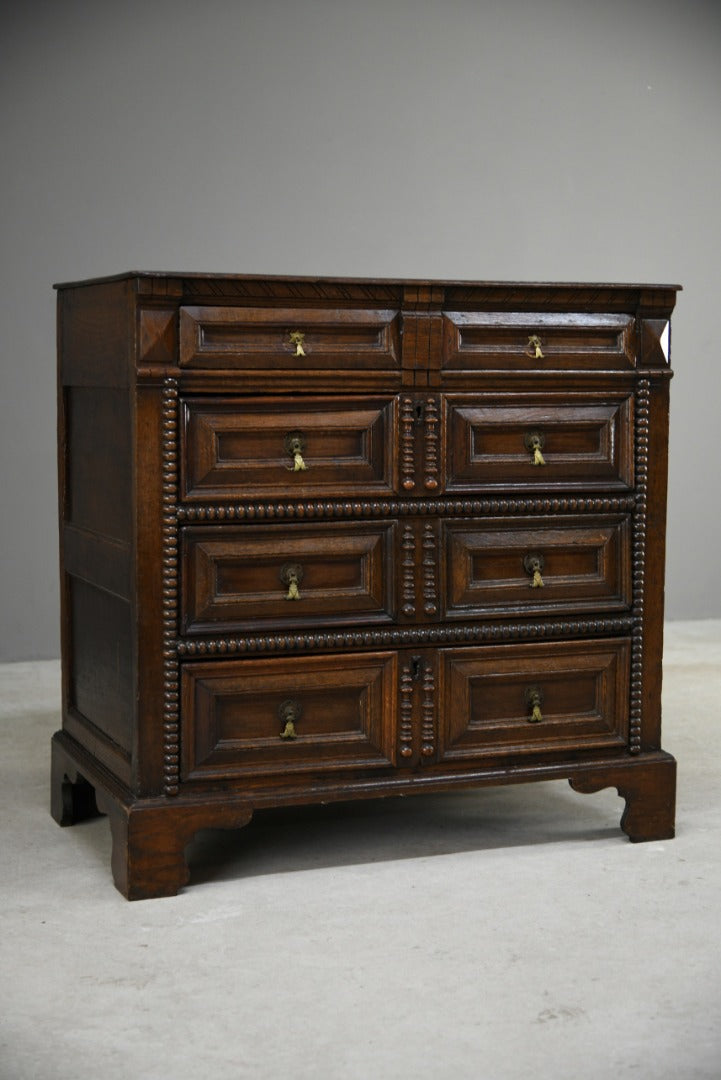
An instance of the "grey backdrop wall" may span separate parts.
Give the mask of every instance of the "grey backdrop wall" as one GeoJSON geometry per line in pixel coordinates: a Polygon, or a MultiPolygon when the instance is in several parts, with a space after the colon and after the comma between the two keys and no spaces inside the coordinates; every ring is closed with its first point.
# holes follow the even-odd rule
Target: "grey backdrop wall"
{"type": "Polygon", "coordinates": [[[58,653],[55,438],[54,282],[132,269],[469,278],[680,282],[685,285],[675,319],[667,601],[670,618],[721,616],[719,549],[719,354],[721,119],[721,4],[707,0],[434,0],[144,0],[43,3],[27,0],[2,16],[2,314],[2,589],[0,659],[53,657],[58,653]]]}

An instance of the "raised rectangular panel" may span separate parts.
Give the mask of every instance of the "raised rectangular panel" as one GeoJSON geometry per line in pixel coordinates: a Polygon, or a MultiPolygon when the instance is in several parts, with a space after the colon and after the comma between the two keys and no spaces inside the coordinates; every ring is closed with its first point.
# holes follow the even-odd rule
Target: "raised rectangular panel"
{"type": "Polygon", "coordinates": [[[325,397],[317,398],[187,398],[182,405],[181,436],[182,455],[181,489],[186,500],[217,498],[280,498],[290,500],[300,497],[392,494],[395,489],[393,443],[395,399],[325,397]],[[296,460],[290,446],[296,439],[304,468],[295,468],[296,460]]]}
{"type": "Polygon", "coordinates": [[[606,394],[570,396],[558,394],[445,396],[444,433],[447,491],[482,491],[500,488],[534,490],[565,488],[592,490],[607,489],[629,489],[633,483],[633,420],[631,395],[606,394]],[[536,463],[531,445],[535,436],[539,440],[543,464],[536,463]]]}
{"type": "Polygon", "coordinates": [[[523,643],[441,650],[442,695],[439,760],[446,762],[479,760],[485,757],[622,747],[628,738],[628,674],[631,640],[625,639],[566,642],[523,643]],[[538,695],[540,713],[535,721],[533,712],[534,692],[538,695]]]}
{"type": "Polygon", "coordinates": [[[340,309],[317,309],[310,307],[200,307],[180,308],[180,367],[275,369],[302,373],[304,369],[400,369],[400,341],[399,312],[394,310],[340,309]]]}
{"type": "Polygon", "coordinates": [[[229,525],[184,528],[182,535],[183,582],[182,592],[183,628],[186,633],[250,630],[274,622],[278,627],[339,624],[354,625],[392,621],[394,610],[393,551],[395,528],[394,522],[365,524],[329,523],[325,525],[294,524],[292,528],[279,524],[269,526],[229,525]],[[293,577],[297,584],[289,599],[293,577]]]}
{"type": "Polygon", "coordinates": [[[393,766],[396,740],[396,652],[370,653],[219,661],[185,664],[182,670],[183,725],[181,738],[184,779],[253,775],[393,766]],[[288,718],[293,716],[293,736],[288,735],[288,718]]]}
{"type": "Polygon", "coordinates": [[[443,313],[443,371],[466,371],[489,369],[531,370],[536,371],[573,369],[608,370],[633,368],[635,361],[634,319],[624,314],[600,314],[528,312],[524,313],[477,311],[443,313]]]}
{"type": "Polygon", "coordinates": [[[592,610],[607,611],[628,609],[631,603],[630,522],[626,516],[596,517],[577,516],[552,518],[488,519],[448,522],[443,526],[445,561],[445,616],[451,618],[534,615],[592,610]],[[530,567],[534,557],[540,561],[540,578],[535,582],[530,567]]]}

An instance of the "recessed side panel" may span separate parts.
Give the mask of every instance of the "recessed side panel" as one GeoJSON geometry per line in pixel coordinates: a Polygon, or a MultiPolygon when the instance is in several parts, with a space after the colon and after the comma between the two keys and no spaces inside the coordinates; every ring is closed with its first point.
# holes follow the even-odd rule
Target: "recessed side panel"
{"type": "Polygon", "coordinates": [[[73,386],[64,388],[66,435],[66,451],[64,484],[65,504],[63,508],[65,521],[78,528],[126,542],[132,538],[130,420],[130,399],[127,390],[122,388],[91,386],[73,386]]]}
{"type": "Polygon", "coordinates": [[[68,679],[68,714],[64,723],[68,731],[118,775],[127,779],[127,768],[132,750],[133,714],[131,628],[131,611],[129,602],[77,578],[68,575],[68,655],[66,659],[68,679]]]}

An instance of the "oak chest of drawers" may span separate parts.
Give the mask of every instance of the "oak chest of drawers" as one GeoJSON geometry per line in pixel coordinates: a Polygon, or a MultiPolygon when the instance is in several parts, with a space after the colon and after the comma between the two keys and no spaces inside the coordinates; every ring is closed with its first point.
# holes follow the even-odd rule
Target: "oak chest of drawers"
{"type": "Polygon", "coordinates": [[[258,808],[565,777],[579,793],[614,786],[626,800],[622,826],[633,841],[673,836],[676,762],[659,745],[670,318],[678,287],[345,280],[135,273],[58,287],[60,506],[63,654],[63,729],[53,737],[52,815],[66,825],[99,809],[110,817],[115,884],[130,899],[173,894],[188,878],[183,849],[199,828],[244,826],[258,808]]]}

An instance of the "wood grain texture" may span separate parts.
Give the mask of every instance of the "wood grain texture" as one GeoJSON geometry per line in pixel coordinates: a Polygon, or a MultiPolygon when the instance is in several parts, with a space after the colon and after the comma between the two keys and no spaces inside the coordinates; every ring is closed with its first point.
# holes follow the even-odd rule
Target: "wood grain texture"
{"type": "Polygon", "coordinates": [[[570,783],[574,790],[584,793],[592,793],[608,787],[615,787],[626,803],[620,826],[633,842],[672,839],[675,834],[675,811],[676,761],[668,754],[649,755],[647,760],[635,763],[635,767],[582,769],[570,777],[570,783]]]}
{"type": "Polygon", "coordinates": [[[62,290],[58,297],[58,352],[60,384],[65,386],[126,388],[130,385],[134,360],[132,331],[134,307],[131,283],[127,281],[90,283],[81,289],[62,290]]]}
{"type": "Polygon", "coordinates": [[[444,617],[452,618],[535,615],[600,611],[629,610],[632,603],[630,545],[630,521],[627,517],[597,518],[576,518],[560,517],[552,520],[541,518],[456,520],[444,523],[445,580],[444,617]],[[542,562],[540,587],[535,587],[524,560],[535,554],[542,562]]]}
{"type": "Polygon", "coordinates": [[[270,626],[280,629],[343,623],[353,625],[394,621],[395,613],[395,522],[369,524],[333,523],[323,525],[297,524],[292,531],[281,525],[189,527],[183,531],[182,545],[183,585],[181,624],[183,634],[235,632],[270,626]],[[297,568],[298,584],[295,598],[290,600],[286,568],[297,568]]]}
{"type": "Polygon", "coordinates": [[[443,368],[470,372],[508,368],[530,372],[556,370],[608,370],[634,368],[635,323],[629,315],[530,312],[516,315],[502,312],[472,311],[468,312],[445,312],[443,324],[443,368]]]}
{"type": "Polygon", "coordinates": [[[396,709],[397,662],[395,653],[346,654],[341,656],[233,661],[188,665],[183,668],[183,779],[254,777],[272,773],[292,774],[305,771],[390,767],[394,764],[397,735],[396,709]],[[290,701],[295,707],[293,736],[284,738],[283,705],[290,701]]]}
{"type": "Polygon", "coordinates": [[[222,496],[233,498],[274,498],[282,494],[292,499],[353,494],[392,494],[396,491],[395,468],[395,400],[334,398],[314,399],[188,399],[182,401],[182,488],[184,500],[200,500],[222,496]],[[297,435],[305,468],[294,470],[294,457],[288,449],[288,438],[297,435]]]}
{"type": "Polygon", "coordinates": [[[285,382],[298,371],[310,366],[315,370],[341,368],[351,373],[355,367],[391,372],[400,368],[400,338],[399,313],[393,310],[361,309],[310,309],[306,307],[203,307],[180,308],[180,367],[272,369],[285,373],[285,382]],[[295,333],[303,335],[298,346],[293,339],[295,333]]]}
{"type": "Polygon", "coordinates": [[[619,399],[609,387],[608,395],[598,391],[574,401],[564,394],[497,396],[487,395],[472,397],[449,395],[445,398],[444,426],[447,461],[446,491],[473,493],[500,488],[515,492],[520,489],[541,491],[579,489],[584,491],[626,489],[633,486],[632,400],[629,395],[619,399]],[[533,435],[541,441],[543,464],[537,465],[528,444],[533,435]]]}
{"type": "Polygon", "coordinates": [[[574,752],[599,748],[610,749],[626,746],[628,735],[628,664],[631,642],[627,639],[603,640],[580,643],[560,642],[441,651],[441,666],[444,721],[439,732],[442,743],[440,760],[475,760],[480,756],[539,754],[561,750],[574,752]],[[534,690],[539,690],[541,717],[535,722],[528,696],[534,690]]]}
{"type": "Polygon", "coordinates": [[[132,273],[58,288],[58,424],[64,729],[53,738],[52,814],[63,825],[101,811],[110,817],[115,885],[130,899],[175,894],[188,880],[185,846],[201,828],[241,828],[257,808],[565,778],[580,792],[615,786],[627,802],[621,826],[633,841],[673,836],[676,762],[661,750],[661,669],[671,317],[676,286],[285,278],[233,275],[132,273]]]}

